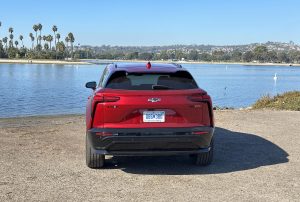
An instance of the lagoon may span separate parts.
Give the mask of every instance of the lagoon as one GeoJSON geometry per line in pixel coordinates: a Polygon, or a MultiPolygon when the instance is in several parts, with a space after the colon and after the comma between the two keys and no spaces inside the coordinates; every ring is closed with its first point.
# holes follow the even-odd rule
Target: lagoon
{"type": "MultiPolygon", "coordinates": [[[[85,106],[87,99],[91,91],[83,86],[89,81],[98,81],[101,75],[105,65],[62,65],[40,64],[0,64],[0,117],[13,117],[39,115],[80,114],[85,113],[85,106]]],[[[247,107],[251,105],[260,97],[268,94],[273,95],[287,91],[296,90],[300,90],[300,67],[276,66],[253,66],[221,64],[183,64],[192,74],[196,80],[199,86],[206,90],[212,97],[214,105],[222,107],[226,106],[236,108],[247,107]],[[272,78],[277,74],[277,82],[272,78]]]]}

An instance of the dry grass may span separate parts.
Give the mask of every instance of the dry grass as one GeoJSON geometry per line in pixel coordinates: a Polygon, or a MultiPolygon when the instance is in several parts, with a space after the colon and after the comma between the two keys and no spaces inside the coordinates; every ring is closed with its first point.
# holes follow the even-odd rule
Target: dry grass
{"type": "Polygon", "coordinates": [[[268,95],[262,97],[253,105],[253,109],[268,109],[287,110],[300,111],[300,91],[290,91],[292,92],[288,92],[281,94],[279,94],[273,97],[272,97],[268,95]]]}

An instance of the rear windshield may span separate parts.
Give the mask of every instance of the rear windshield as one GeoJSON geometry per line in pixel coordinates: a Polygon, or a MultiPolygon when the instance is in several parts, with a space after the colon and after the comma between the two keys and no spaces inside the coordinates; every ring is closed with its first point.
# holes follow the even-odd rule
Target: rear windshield
{"type": "Polygon", "coordinates": [[[106,88],[116,89],[137,90],[170,90],[189,89],[193,89],[198,88],[196,83],[192,77],[189,72],[183,71],[179,71],[175,73],[128,73],[124,71],[118,71],[111,75],[106,85],[106,88]]]}

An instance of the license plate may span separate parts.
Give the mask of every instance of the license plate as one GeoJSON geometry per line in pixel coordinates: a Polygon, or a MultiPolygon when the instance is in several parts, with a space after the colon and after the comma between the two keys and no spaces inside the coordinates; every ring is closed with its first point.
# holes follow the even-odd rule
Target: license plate
{"type": "Polygon", "coordinates": [[[163,111],[144,111],[143,114],[143,122],[165,122],[165,112],[163,111]]]}

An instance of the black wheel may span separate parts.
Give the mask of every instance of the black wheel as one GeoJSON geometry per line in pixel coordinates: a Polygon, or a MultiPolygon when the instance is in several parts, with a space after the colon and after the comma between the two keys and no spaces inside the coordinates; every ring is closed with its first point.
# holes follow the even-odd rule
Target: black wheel
{"type": "Polygon", "coordinates": [[[198,165],[205,166],[210,165],[213,159],[214,145],[214,139],[212,139],[211,142],[210,147],[211,147],[209,152],[197,154],[192,156],[193,159],[195,164],[198,165]]]}
{"type": "Polygon", "coordinates": [[[105,159],[105,155],[97,154],[94,152],[93,151],[87,138],[86,139],[86,163],[89,168],[102,168],[104,165],[105,159]]]}

